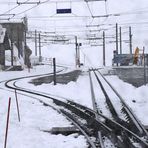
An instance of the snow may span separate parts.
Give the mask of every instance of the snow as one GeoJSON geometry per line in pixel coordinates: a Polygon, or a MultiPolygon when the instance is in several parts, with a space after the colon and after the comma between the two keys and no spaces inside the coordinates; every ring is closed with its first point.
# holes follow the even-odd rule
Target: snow
{"type": "MultiPolygon", "coordinates": [[[[49,146],[53,148],[56,147],[68,147],[76,147],[81,148],[86,147],[86,141],[84,137],[76,134],[68,135],[70,136],[58,135],[54,135],[42,131],[46,130],[50,131],[52,127],[68,127],[72,126],[70,122],[63,116],[56,111],[49,107],[47,107],[43,106],[43,104],[32,98],[27,96],[18,95],[19,104],[20,110],[21,122],[19,123],[18,121],[15,100],[14,92],[10,92],[2,89],[0,92],[0,103],[2,107],[1,106],[0,113],[0,118],[1,120],[0,129],[4,129],[0,131],[0,146],[3,147],[6,122],[7,111],[8,99],[10,96],[12,99],[11,109],[10,120],[8,142],[7,146],[12,148],[14,147],[18,147],[22,148],[27,147],[31,148],[34,147],[38,148],[43,147],[49,147],[49,146]],[[59,145],[56,144],[59,143],[59,145]]],[[[14,75],[11,75],[11,72],[1,72],[0,75],[1,79],[5,80],[6,78],[6,74],[10,78],[18,77],[17,76],[17,72],[13,72],[14,75]],[[5,73],[5,76],[2,74],[5,73]]],[[[31,74],[35,73],[37,74],[41,73],[41,67],[38,67],[37,72],[33,72],[33,69],[31,74]]],[[[23,75],[31,75],[28,71],[21,72],[23,77],[23,75]]],[[[29,87],[26,84],[25,87],[29,87]]],[[[48,103],[50,102],[49,100],[48,103]]]]}
{"type": "Polygon", "coordinates": [[[148,125],[148,118],[147,120],[146,116],[148,112],[148,107],[147,109],[148,101],[148,92],[147,90],[148,86],[146,85],[147,86],[142,86],[138,88],[136,88],[130,84],[126,83],[121,80],[116,76],[109,76],[111,77],[107,77],[109,81],[116,89],[122,96],[127,104],[130,106],[135,114],[142,123],[144,125],[148,125]],[[136,102],[132,101],[135,100],[136,102]]]}
{"type": "MultiPolygon", "coordinates": [[[[56,143],[60,143],[60,147],[76,147],[85,148],[87,144],[85,139],[83,136],[73,135],[66,136],[60,135],[51,135],[53,134],[43,132],[43,130],[51,130],[52,127],[63,127],[72,126],[69,121],[62,116],[57,112],[51,108],[43,106],[43,104],[32,98],[27,96],[18,95],[19,101],[20,110],[21,118],[21,123],[18,122],[16,108],[14,92],[9,92],[5,90],[1,89],[0,94],[0,103],[2,106],[0,109],[0,118],[1,120],[0,129],[4,129],[0,131],[0,143],[2,148],[4,141],[4,137],[6,122],[8,99],[11,96],[12,100],[11,110],[8,141],[8,147],[36,147],[38,148],[42,146],[47,147],[49,146],[54,148],[59,147],[56,143]]],[[[16,83],[16,85],[30,89],[43,92],[48,93],[55,97],[65,99],[70,99],[87,106],[92,108],[91,96],[90,91],[89,77],[87,72],[79,77],[77,82],[71,82],[66,85],[60,84],[55,86],[51,83],[52,84],[43,84],[38,86],[34,86],[33,84],[28,83],[30,79],[23,80],[16,83]]],[[[148,106],[148,101],[147,96],[148,98],[147,86],[143,86],[136,88],[131,85],[126,83],[121,80],[116,76],[105,76],[109,81],[121,95],[125,100],[127,104],[131,107],[135,114],[138,118],[144,125],[148,125],[148,119],[144,117],[147,115],[148,111],[147,104],[148,106]],[[134,104],[133,100],[137,100],[134,104]]],[[[47,66],[38,66],[32,69],[30,74],[27,70],[22,72],[1,72],[0,74],[1,80],[4,80],[9,78],[13,78],[18,76],[17,74],[19,73],[19,76],[29,75],[37,74],[42,73],[43,69],[48,73],[47,66]]],[[[96,94],[98,100],[102,98],[102,95],[99,93],[96,94]]],[[[99,87],[97,83],[93,85],[95,88],[99,87]]],[[[52,101],[48,101],[49,104],[53,105],[52,101]]],[[[96,90],[95,92],[100,92],[96,90]]],[[[100,100],[99,103],[102,101],[100,100]]],[[[52,69],[49,70],[52,71],[52,69]]]]}
{"type": "MultiPolygon", "coordinates": [[[[29,73],[27,68],[22,71],[12,72],[0,71],[0,126],[0,147],[3,147],[4,143],[4,139],[7,113],[8,99],[10,96],[12,99],[9,130],[7,148],[39,148],[43,147],[58,148],[86,148],[87,146],[86,139],[82,135],[72,134],[68,136],[60,135],[54,135],[42,131],[47,130],[51,130],[52,127],[63,127],[72,126],[70,122],[63,116],[51,108],[43,106],[43,104],[33,98],[28,96],[18,95],[20,109],[21,121],[20,123],[18,122],[14,92],[7,91],[4,87],[2,81],[14,78],[25,76],[48,73],[52,72],[52,67],[49,65],[44,65],[40,66],[34,66],[29,73]]],[[[138,46],[142,47],[146,45],[146,52],[148,43],[147,36],[147,24],[135,25],[133,23],[147,22],[147,14],[123,15],[119,17],[112,17],[95,19],[85,18],[82,19],[78,18],[67,20],[66,18],[62,19],[56,19],[52,16],[58,17],[55,13],[56,7],[56,3],[52,2],[49,4],[44,4],[37,7],[26,13],[29,19],[28,21],[29,29],[34,31],[36,29],[44,31],[48,31],[55,32],[55,35],[68,33],[73,40],[76,34],[78,37],[78,42],[82,41],[81,37],[85,37],[92,34],[88,31],[81,33],[75,33],[74,30],[82,31],[80,25],[94,25],[99,23],[102,24],[106,24],[105,28],[107,28],[106,35],[111,35],[115,34],[115,24],[117,21],[121,27],[122,25],[124,33],[123,39],[128,39],[128,28],[131,24],[133,35],[133,49],[138,46]],[[33,19],[33,16],[47,16],[48,14],[49,18],[43,19],[33,19]],[[61,27],[65,25],[67,30],[65,30],[61,27]],[[72,28],[68,27],[72,24],[72,28]],[[69,33],[65,32],[69,30],[69,33]],[[112,24],[112,26],[107,25],[112,24]]],[[[28,83],[30,79],[19,81],[16,84],[22,87],[51,94],[53,96],[59,99],[70,99],[92,108],[92,104],[90,90],[89,77],[87,71],[89,67],[102,68],[105,74],[111,68],[113,53],[114,48],[115,50],[115,44],[106,44],[106,65],[109,67],[102,67],[103,60],[102,59],[102,46],[93,46],[82,44],[80,51],[81,63],[84,63],[84,67],[81,69],[86,72],[78,78],[77,82],[71,82],[66,85],[64,84],[58,84],[54,87],[53,83],[49,84],[45,84],[38,86],[28,83]]],[[[106,76],[107,79],[121,95],[125,101],[131,108],[143,125],[148,125],[148,120],[147,116],[148,112],[148,85],[136,88],[130,84],[124,82],[116,76],[106,76]]],[[[57,65],[58,64],[69,67],[68,71],[75,69],[75,45],[50,44],[42,47],[42,56],[48,58],[56,58],[57,65]]],[[[124,0],[108,0],[107,5],[109,15],[110,14],[139,11],[140,10],[147,11],[148,2],[145,0],[124,0]]],[[[72,16],[87,15],[91,15],[86,4],[82,2],[72,2],[72,8],[73,12],[72,16]]],[[[104,15],[105,13],[104,3],[99,4],[94,2],[89,5],[95,15],[104,15]]],[[[96,96],[99,103],[104,105],[103,96],[98,89],[98,85],[96,82],[94,85],[96,96]]],[[[32,58],[35,55],[34,42],[28,40],[28,44],[32,51],[32,58]]],[[[23,5],[10,13],[20,12],[29,6],[23,5]]],[[[129,53],[129,44],[123,44],[124,53],[129,53]]],[[[15,6],[10,4],[6,7],[3,7],[0,11],[3,12],[15,6]]],[[[52,101],[46,100],[51,106],[55,106],[52,101]]],[[[102,31],[96,34],[102,37],[102,31]]],[[[93,44],[101,44],[103,41],[99,41],[93,44]]],[[[24,18],[24,14],[19,16],[24,18]]],[[[108,116],[108,111],[104,113],[108,116]]],[[[103,28],[103,25],[97,29],[103,28]]]]}

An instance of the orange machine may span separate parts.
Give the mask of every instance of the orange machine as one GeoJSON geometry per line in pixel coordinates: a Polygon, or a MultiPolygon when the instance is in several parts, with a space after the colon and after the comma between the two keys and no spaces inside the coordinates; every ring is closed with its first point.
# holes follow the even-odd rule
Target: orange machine
{"type": "Polygon", "coordinates": [[[138,62],[139,50],[139,48],[137,46],[135,50],[134,57],[133,64],[137,64],[138,62]]]}

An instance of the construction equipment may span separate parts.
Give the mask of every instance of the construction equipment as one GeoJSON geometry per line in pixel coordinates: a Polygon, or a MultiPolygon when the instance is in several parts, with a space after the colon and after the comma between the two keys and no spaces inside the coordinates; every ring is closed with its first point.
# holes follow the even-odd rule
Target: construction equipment
{"type": "Polygon", "coordinates": [[[139,48],[137,47],[136,47],[134,55],[133,64],[136,64],[137,66],[138,62],[139,52],[139,48]]]}

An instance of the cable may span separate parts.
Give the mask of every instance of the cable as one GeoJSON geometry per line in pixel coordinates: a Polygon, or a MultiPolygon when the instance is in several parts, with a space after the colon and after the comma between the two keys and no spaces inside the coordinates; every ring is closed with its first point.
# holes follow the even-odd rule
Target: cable
{"type": "MultiPolygon", "coordinates": [[[[19,13],[16,13],[11,19],[16,16],[20,15],[33,9],[36,7],[49,1],[50,0],[46,0],[46,1],[38,3],[34,6],[32,6],[32,7],[25,10],[19,13]]],[[[29,1],[30,0],[28,0],[28,1],[29,1]]]]}
{"type": "Polygon", "coordinates": [[[107,5],[107,1],[105,0],[105,9],[106,15],[107,17],[100,23],[103,23],[107,21],[108,19],[108,10],[107,5]]]}
{"type": "MultiPolygon", "coordinates": [[[[18,5],[10,9],[3,13],[4,14],[9,13],[13,10],[20,6],[21,5],[18,5]]],[[[26,2],[30,1],[28,0],[24,1],[26,2]]]]}
{"type": "Polygon", "coordinates": [[[93,18],[93,14],[89,6],[88,2],[86,2],[86,4],[90,13],[92,18],[93,18]]]}

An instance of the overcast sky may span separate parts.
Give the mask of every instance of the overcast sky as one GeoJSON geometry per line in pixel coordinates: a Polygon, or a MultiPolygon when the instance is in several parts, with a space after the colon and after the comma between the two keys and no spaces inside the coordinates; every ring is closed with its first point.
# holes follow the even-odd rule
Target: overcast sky
{"type": "MultiPolygon", "coordinates": [[[[115,23],[119,23],[119,25],[123,27],[123,32],[129,32],[125,27],[132,26],[133,38],[137,44],[137,41],[140,46],[148,44],[148,40],[146,36],[148,32],[148,1],[146,0],[107,0],[106,4],[103,2],[89,2],[87,3],[82,0],[70,0],[73,2],[69,2],[69,0],[50,0],[46,3],[41,4],[37,6],[36,4],[28,5],[29,4],[23,5],[17,5],[16,2],[23,2],[28,1],[26,0],[0,0],[0,8],[1,6],[0,13],[3,14],[10,14],[8,15],[1,16],[1,19],[4,18],[12,17],[12,21],[18,21],[26,15],[28,18],[29,30],[33,30],[37,29],[38,30],[55,31],[62,34],[71,33],[76,33],[79,29],[79,34],[86,34],[85,30],[90,30],[83,26],[90,25],[96,25],[105,24],[98,29],[106,28],[110,30],[106,31],[108,35],[114,34],[114,29],[115,23]],[[61,14],[63,15],[56,14],[56,9],[60,9],[63,8],[72,8],[72,14],[61,14]],[[108,15],[112,15],[104,18],[93,18],[90,16],[97,16],[108,15]],[[108,24],[112,24],[114,26],[108,26],[108,24]],[[27,9],[31,9],[30,11],[26,11],[27,9]],[[8,12],[8,10],[12,10],[8,12]],[[15,14],[15,16],[12,15],[15,14]],[[117,16],[111,16],[116,15],[117,16]]],[[[30,2],[38,2],[38,0],[28,0],[30,2]]],[[[99,28],[91,28],[93,31],[99,28]]],[[[44,2],[47,0],[40,0],[40,2],[44,2]]],[[[129,34],[125,34],[125,39],[127,35],[129,34]]]]}

